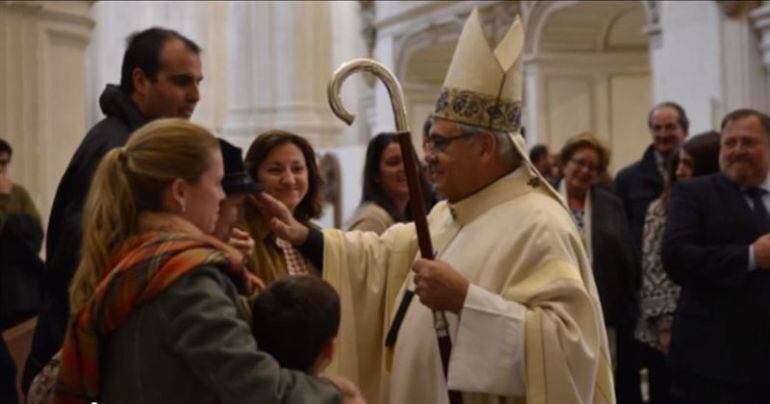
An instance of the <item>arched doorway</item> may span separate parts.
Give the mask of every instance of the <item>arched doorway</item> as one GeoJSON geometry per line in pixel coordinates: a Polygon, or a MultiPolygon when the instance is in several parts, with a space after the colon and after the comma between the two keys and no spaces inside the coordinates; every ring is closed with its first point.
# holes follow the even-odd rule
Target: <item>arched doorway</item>
{"type": "Polygon", "coordinates": [[[557,151],[567,139],[583,131],[591,131],[608,143],[612,152],[611,172],[614,172],[639,158],[650,139],[646,126],[646,116],[651,104],[651,86],[648,41],[642,30],[648,25],[648,12],[642,2],[538,2],[528,11],[525,65],[525,95],[527,136],[530,144],[545,143],[557,151]]]}

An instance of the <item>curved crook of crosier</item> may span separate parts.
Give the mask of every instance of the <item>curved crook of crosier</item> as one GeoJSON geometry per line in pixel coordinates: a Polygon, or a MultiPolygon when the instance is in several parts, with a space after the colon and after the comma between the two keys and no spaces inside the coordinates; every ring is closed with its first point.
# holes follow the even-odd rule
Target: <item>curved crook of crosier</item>
{"type": "Polygon", "coordinates": [[[340,92],[342,84],[348,76],[357,71],[362,70],[370,72],[382,81],[388,91],[391,101],[395,122],[396,132],[408,132],[405,106],[403,100],[403,93],[399,83],[393,74],[386,66],[372,59],[360,58],[343,63],[333,74],[327,88],[329,104],[334,114],[349,125],[354,121],[355,116],[348,111],[344,106],[340,97],[340,92]]]}

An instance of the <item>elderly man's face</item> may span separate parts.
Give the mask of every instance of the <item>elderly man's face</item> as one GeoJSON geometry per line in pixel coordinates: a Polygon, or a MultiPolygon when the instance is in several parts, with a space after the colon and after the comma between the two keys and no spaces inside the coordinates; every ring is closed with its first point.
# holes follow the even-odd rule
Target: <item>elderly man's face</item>
{"type": "Polygon", "coordinates": [[[431,128],[428,138],[424,140],[425,159],[428,166],[430,179],[435,183],[436,191],[450,202],[455,202],[462,199],[475,191],[477,187],[474,181],[474,176],[479,163],[479,153],[475,150],[476,145],[467,140],[474,136],[468,133],[464,133],[458,125],[445,119],[436,118],[431,128]]]}
{"type": "Polygon", "coordinates": [[[665,158],[671,157],[678,150],[686,136],[685,129],[679,124],[679,115],[677,110],[668,106],[662,106],[653,111],[651,115],[649,124],[653,139],[655,149],[665,158]]]}
{"type": "Polygon", "coordinates": [[[769,134],[765,133],[758,118],[753,116],[728,122],[721,134],[721,143],[719,159],[721,171],[729,178],[743,188],[756,186],[763,182],[767,176],[770,165],[770,142],[768,138],[769,134]]]}

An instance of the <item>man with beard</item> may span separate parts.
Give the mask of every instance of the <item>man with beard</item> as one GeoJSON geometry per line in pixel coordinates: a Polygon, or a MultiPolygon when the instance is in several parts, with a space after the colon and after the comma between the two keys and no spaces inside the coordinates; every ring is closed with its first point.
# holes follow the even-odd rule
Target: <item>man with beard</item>
{"type": "MultiPolygon", "coordinates": [[[[648,116],[648,126],[654,142],[644,152],[642,159],[621,170],[617,175],[614,185],[615,192],[623,203],[628,221],[634,253],[636,257],[638,267],[641,267],[642,234],[647,210],[650,204],[661,195],[663,188],[663,175],[671,160],[676,156],[683,141],[688,133],[689,121],[684,110],[679,104],[672,102],[662,102],[651,109],[648,116]]],[[[638,304],[631,304],[625,314],[626,322],[617,328],[617,349],[616,386],[619,402],[634,404],[641,403],[639,369],[654,359],[644,353],[644,347],[633,338],[633,332],[638,316],[638,304]]],[[[634,290],[638,291],[641,285],[641,280],[638,276],[634,281],[634,290]]]]}
{"type": "Polygon", "coordinates": [[[123,146],[132,132],[149,121],[160,118],[173,117],[189,119],[200,97],[199,87],[202,77],[199,45],[175,31],[156,27],[132,34],[128,39],[122,65],[120,86],[107,85],[99,99],[100,107],[106,116],[88,132],[72,158],[58,186],[48,225],[46,246],[47,268],[44,278],[46,299],[34,333],[31,352],[26,365],[22,382],[25,393],[34,377],[61,347],[69,316],[68,285],[78,265],[81,242],[82,211],[93,173],[104,155],[111,149],[123,146]]]}
{"type": "Polygon", "coordinates": [[[460,393],[465,404],[530,402],[551,403],[614,403],[611,371],[601,309],[587,256],[574,223],[557,192],[547,184],[528,159],[519,130],[521,109],[523,30],[518,19],[495,49],[490,48],[479,19],[477,9],[467,19],[432,116],[432,123],[424,142],[426,160],[438,193],[447,198],[432,209],[428,219],[436,260],[418,259],[414,224],[395,224],[383,234],[310,229],[295,220],[286,208],[267,195],[261,195],[258,203],[277,235],[298,247],[322,268],[323,276],[340,292],[342,315],[337,359],[329,368],[356,381],[371,403],[447,403],[449,390],[460,393]],[[448,379],[444,375],[433,323],[433,311],[445,311],[453,347],[448,360],[448,379]],[[408,289],[420,297],[405,306],[403,321],[390,324],[408,289]],[[391,349],[382,344],[391,325],[398,332],[391,349]]]}
{"type": "Polygon", "coordinates": [[[770,207],[770,116],[751,109],[739,109],[727,115],[721,124],[720,173],[677,183],[671,195],[669,213],[662,246],[662,263],[670,278],[682,287],[673,325],[669,359],[673,395],[684,403],[770,403],[770,388],[765,379],[770,372],[770,220],[768,213],[770,207]]]}

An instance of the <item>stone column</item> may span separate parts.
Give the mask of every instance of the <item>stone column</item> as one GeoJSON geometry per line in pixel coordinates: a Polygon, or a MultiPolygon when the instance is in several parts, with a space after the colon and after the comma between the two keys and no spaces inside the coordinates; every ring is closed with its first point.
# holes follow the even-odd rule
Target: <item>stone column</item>
{"type": "Polygon", "coordinates": [[[764,82],[758,84],[764,91],[765,99],[764,108],[760,105],[755,105],[756,108],[767,110],[770,109],[770,1],[764,1],[761,6],[749,13],[749,16],[753,23],[754,28],[758,31],[760,38],[759,43],[759,47],[762,63],[765,69],[764,82]]]}
{"type": "Polygon", "coordinates": [[[47,220],[57,185],[75,149],[86,131],[85,90],[85,52],[94,24],[89,15],[91,1],[54,2],[5,1],[0,4],[0,66],[0,135],[7,139],[15,149],[9,177],[28,188],[44,220],[47,220]]]}
{"type": "MultiPolygon", "coordinates": [[[[374,88],[374,112],[375,119],[370,124],[373,134],[381,132],[389,132],[394,130],[394,118],[391,100],[387,90],[383,84],[377,82],[374,88]]],[[[392,71],[395,71],[395,60],[394,37],[391,35],[378,38],[376,46],[374,50],[374,59],[378,61],[387,67],[392,71]]]]}
{"type": "Polygon", "coordinates": [[[525,56],[522,73],[524,81],[523,96],[523,108],[522,123],[525,133],[525,139],[528,149],[539,143],[542,143],[546,141],[540,133],[544,130],[545,122],[545,116],[543,103],[540,94],[543,92],[542,85],[541,71],[539,63],[527,60],[525,56]]]}
{"type": "MultiPolygon", "coordinates": [[[[251,138],[256,134],[257,109],[256,102],[259,93],[256,89],[264,84],[256,73],[255,65],[257,61],[254,56],[261,47],[262,43],[268,39],[267,32],[256,32],[266,21],[256,21],[252,24],[252,19],[255,15],[264,17],[266,13],[255,13],[256,9],[269,7],[269,3],[236,2],[229,2],[229,22],[228,26],[229,36],[228,46],[229,50],[227,63],[230,67],[229,84],[229,97],[227,115],[224,132],[232,141],[242,147],[248,147],[251,138]]],[[[269,89],[262,88],[261,94],[270,94],[269,89]]]]}
{"type": "Polygon", "coordinates": [[[261,131],[272,128],[278,128],[303,134],[317,147],[335,146],[343,127],[332,116],[326,100],[326,86],[332,72],[335,45],[332,34],[331,3],[309,2],[278,2],[246,4],[232,3],[230,13],[231,22],[230,63],[232,67],[230,86],[231,90],[225,133],[237,143],[242,144],[261,131]]]}
{"type": "Polygon", "coordinates": [[[764,1],[761,7],[754,10],[749,14],[755,29],[761,34],[761,39],[760,48],[762,52],[762,60],[765,67],[770,73],[770,2],[764,1]]]}
{"type": "Polygon", "coordinates": [[[657,2],[659,17],[658,24],[648,25],[648,35],[651,35],[650,60],[652,75],[652,102],[673,101],[680,103],[685,108],[691,122],[690,133],[696,133],[712,129],[714,119],[721,113],[723,100],[722,65],[723,58],[721,49],[723,20],[716,2],[657,2]]]}
{"type": "MultiPolygon", "coordinates": [[[[768,98],[770,94],[767,81],[767,72],[763,62],[763,45],[770,52],[770,46],[760,44],[762,27],[755,29],[749,16],[751,2],[721,2],[723,17],[721,30],[722,90],[722,108],[718,116],[714,116],[714,125],[721,123],[722,116],[735,109],[749,107],[760,109],[765,109],[768,105],[768,98]],[[739,8],[732,8],[726,5],[736,5],[743,6],[739,8]]],[[[764,25],[770,30],[770,7],[766,7],[764,23],[759,18],[757,25],[764,25]]]]}
{"type": "Polygon", "coordinates": [[[334,119],[327,104],[326,86],[332,73],[332,47],[331,24],[329,3],[311,1],[303,2],[278,2],[273,5],[275,28],[274,32],[275,58],[275,71],[280,71],[282,79],[275,82],[275,126],[302,133],[314,144],[323,146],[336,144],[328,138],[340,132],[341,127],[334,119]]]}

